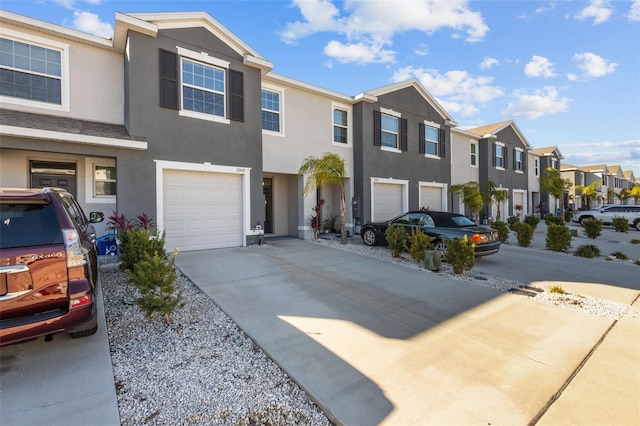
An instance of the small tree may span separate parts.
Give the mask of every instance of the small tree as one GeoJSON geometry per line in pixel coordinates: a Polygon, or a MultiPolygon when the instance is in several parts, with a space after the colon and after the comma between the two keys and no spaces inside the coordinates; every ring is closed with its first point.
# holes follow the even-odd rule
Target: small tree
{"type": "Polygon", "coordinates": [[[572,187],[572,182],[568,179],[563,179],[560,173],[560,171],[552,167],[547,167],[545,171],[544,175],[540,177],[540,183],[545,190],[560,202],[560,209],[562,213],[562,220],[564,223],[564,199],[565,191],[572,187]]]}
{"type": "Polygon", "coordinates": [[[433,248],[433,242],[435,238],[424,233],[416,228],[412,228],[410,240],[410,244],[408,249],[409,253],[414,260],[420,263],[424,262],[425,255],[425,251],[433,248]]]}
{"type": "Polygon", "coordinates": [[[485,194],[485,198],[490,201],[487,203],[490,204],[495,203],[497,208],[496,221],[501,221],[501,204],[502,204],[509,199],[509,193],[504,189],[497,187],[495,183],[491,180],[487,180],[486,183],[485,194]]]}
{"type": "Polygon", "coordinates": [[[580,191],[580,196],[583,202],[583,206],[585,204],[589,207],[591,206],[591,202],[596,199],[598,194],[597,189],[602,184],[600,180],[592,182],[590,185],[585,186],[581,185],[575,185],[573,190],[580,191]]]}
{"type": "Polygon", "coordinates": [[[469,270],[473,268],[475,264],[475,244],[465,236],[461,239],[447,240],[447,251],[446,260],[451,266],[454,274],[462,274],[465,270],[469,270]]]}
{"type": "Polygon", "coordinates": [[[392,257],[396,258],[401,256],[402,252],[406,251],[407,247],[406,243],[407,241],[407,234],[404,226],[397,224],[393,224],[388,226],[386,232],[386,238],[388,246],[391,251],[392,257]]]}
{"type": "Polygon", "coordinates": [[[471,219],[477,223],[479,214],[484,208],[485,204],[485,200],[481,191],[478,183],[473,181],[463,184],[451,185],[449,192],[457,194],[462,197],[465,207],[471,211],[471,219]]]}
{"type": "Polygon", "coordinates": [[[340,243],[347,244],[346,229],[346,206],[344,182],[346,178],[346,168],[344,159],[337,154],[326,152],[319,158],[311,156],[305,159],[299,169],[298,176],[308,175],[304,186],[304,195],[307,195],[323,185],[335,185],[339,186],[341,191],[340,200],[340,222],[341,232],[340,243]]]}

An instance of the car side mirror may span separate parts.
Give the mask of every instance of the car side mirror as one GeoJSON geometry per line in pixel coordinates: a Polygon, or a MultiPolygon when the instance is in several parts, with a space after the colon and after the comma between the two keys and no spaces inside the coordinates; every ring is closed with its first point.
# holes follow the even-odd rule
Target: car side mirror
{"type": "Polygon", "coordinates": [[[99,223],[103,221],[104,219],[104,214],[101,212],[90,212],[90,222],[93,223],[99,223]]]}

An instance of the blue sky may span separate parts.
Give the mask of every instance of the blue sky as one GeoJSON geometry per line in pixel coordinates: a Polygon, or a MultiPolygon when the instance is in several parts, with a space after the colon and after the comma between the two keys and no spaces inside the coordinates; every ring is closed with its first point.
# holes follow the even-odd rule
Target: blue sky
{"type": "Polygon", "coordinates": [[[0,8],[48,22],[109,38],[113,35],[115,12],[205,11],[268,60],[274,62],[274,72],[347,95],[352,95],[410,78],[417,78],[464,129],[513,119],[530,143],[537,148],[556,145],[565,157],[564,162],[579,165],[605,164],[618,165],[640,177],[640,0],[542,1],[386,0],[358,1],[302,0],[222,1],[2,0],[0,8]]]}

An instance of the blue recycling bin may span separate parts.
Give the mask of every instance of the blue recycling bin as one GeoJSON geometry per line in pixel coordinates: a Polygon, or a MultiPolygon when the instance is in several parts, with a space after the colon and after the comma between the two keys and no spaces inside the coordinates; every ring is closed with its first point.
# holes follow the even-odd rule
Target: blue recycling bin
{"type": "Polygon", "coordinates": [[[97,242],[98,252],[99,255],[108,255],[113,256],[117,255],[117,244],[116,240],[117,236],[113,233],[107,234],[101,236],[96,239],[97,242]]]}

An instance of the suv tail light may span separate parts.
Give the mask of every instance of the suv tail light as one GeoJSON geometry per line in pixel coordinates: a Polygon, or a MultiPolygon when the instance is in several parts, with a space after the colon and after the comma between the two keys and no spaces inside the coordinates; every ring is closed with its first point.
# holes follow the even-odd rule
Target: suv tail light
{"type": "Polygon", "coordinates": [[[70,268],[74,267],[83,266],[87,263],[80,241],[78,232],[74,229],[64,229],[62,230],[66,253],[67,267],[70,268]]]}

